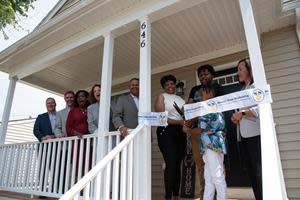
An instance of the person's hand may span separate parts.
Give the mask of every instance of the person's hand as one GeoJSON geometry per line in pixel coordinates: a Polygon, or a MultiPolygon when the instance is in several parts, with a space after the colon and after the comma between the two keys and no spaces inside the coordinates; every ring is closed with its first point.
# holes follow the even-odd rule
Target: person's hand
{"type": "Polygon", "coordinates": [[[42,141],[48,140],[53,138],[53,136],[51,135],[47,135],[41,138],[42,141]]]}
{"type": "Polygon", "coordinates": [[[187,127],[189,126],[184,125],[182,130],[183,132],[188,134],[189,133],[191,132],[191,128],[187,127]]]}
{"type": "Polygon", "coordinates": [[[183,125],[189,127],[191,127],[193,122],[191,120],[187,120],[185,121],[184,121],[183,125]]]}
{"type": "Polygon", "coordinates": [[[235,118],[234,113],[231,117],[231,120],[234,124],[238,124],[240,122],[235,118]]]}
{"type": "Polygon", "coordinates": [[[214,134],[212,133],[214,132],[210,130],[206,132],[208,136],[209,135],[214,134]]]}
{"type": "Polygon", "coordinates": [[[234,113],[233,114],[234,118],[238,121],[240,121],[242,118],[242,112],[236,112],[234,113]]]}
{"type": "Polygon", "coordinates": [[[121,136],[126,137],[128,134],[128,128],[123,126],[124,127],[120,127],[119,129],[121,136]]]}
{"type": "Polygon", "coordinates": [[[83,134],[77,131],[73,131],[73,135],[79,137],[77,138],[82,139],[82,136],[83,134]]]}

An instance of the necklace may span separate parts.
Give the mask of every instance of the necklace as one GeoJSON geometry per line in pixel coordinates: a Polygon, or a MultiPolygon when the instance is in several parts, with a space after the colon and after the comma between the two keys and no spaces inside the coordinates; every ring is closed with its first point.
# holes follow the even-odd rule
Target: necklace
{"type": "Polygon", "coordinates": [[[80,112],[81,111],[83,115],[87,115],[87,109],[83,108],[80,108],[80,112]]]}

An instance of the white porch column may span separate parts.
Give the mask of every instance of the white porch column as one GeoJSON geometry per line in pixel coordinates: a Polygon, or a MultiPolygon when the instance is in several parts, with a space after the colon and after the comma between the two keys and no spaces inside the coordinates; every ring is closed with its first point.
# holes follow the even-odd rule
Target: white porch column
{"type": "MultiPolygon", "coordinates": [[[[259,105],[261,137],[262,165],[263,194],[263,199],[287,199],[286,190],[283,175],[276,134],[271,106],[270,104],[259,105]]],[[[256,86],[263,86],[267,84],[262,56],[255,24],[251,2],[251,0],[239,0],[241,13],[243,21],[246,38],[247,42],[248,50],[251,61],[253,75],[254,81],[256,86]]]]}
{"type": "Polygon", "coordinates": [[[109,131],[110,104],[112,79],[112,71],[113,57],[114,37],[111,33],[107,33],[104,37],[104,46],[102,70],[101,83],[101,96],[99,112],[98,131],[98,135],[97,156],[97,160],[98,162],[105,156],[107,147],[104,136],[104,133],[109,131]]]}
{"type": "MultiPolygon", "coordinates": [[[[134,199],[141,200],[151,200],[151,127],[146,127],[143,133],[138,135],[137,139],[135,142],[135,157],[134,180],[134,199]]],[[[140,79],[139,94],[139,112],[151,112],[151,25],[149,20],[147,16],[140,20],[140,70],[139,75],[140,79]]]]}
{"type": "Polygon", "coordinates": [[[10,81],[7,95],[3,112],[1,124],[0,133],[0,145],[4,144],[5,142],[6,135],[8,124],[10,114],[13,100],[14,93],[16,85],[17,79],[13,77],[9,79],[11,80],[10,81]]]}

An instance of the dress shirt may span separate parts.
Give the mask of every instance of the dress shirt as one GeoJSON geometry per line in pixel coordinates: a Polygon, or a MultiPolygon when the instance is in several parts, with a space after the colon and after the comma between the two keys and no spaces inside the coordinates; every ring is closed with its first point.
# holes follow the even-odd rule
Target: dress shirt
{"type": "Polygon", "coordinates": [[[56,119],[56,112],[50,112],[52,113],[48,113],[51,125],[52,131],[53,132],[54,132],[56,119]]]}
{"type": "Polygon", "coordinates": [[[139,109],[139,98],[131,93],[130,94],[132,97],[136,105],[137,109],[139,109]]]}

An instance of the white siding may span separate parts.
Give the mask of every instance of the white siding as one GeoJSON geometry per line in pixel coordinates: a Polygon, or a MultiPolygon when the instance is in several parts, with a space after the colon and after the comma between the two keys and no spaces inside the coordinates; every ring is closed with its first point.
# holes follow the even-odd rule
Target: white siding
{"type": "Polygon", "coordinates": [[[300,55],[299,42],[297,38],[294,26],[263,35],[262,40],[262,49],[268,83],[271,85],[272,95],[274,102],[272,105],[280,151],[285,180],[289,199],[300,199],[300,55]]]}
{"type": "Polygon", "coordinates": [[[27,119],[23,120],[18,120],[10,121],[8,125],[8,128],[5,141],[5,144],[21,143],[28,142],[33,142],[37,141],[37,140],[33,133],[33,128],[35,120],[36,119],[27,119]]]}

